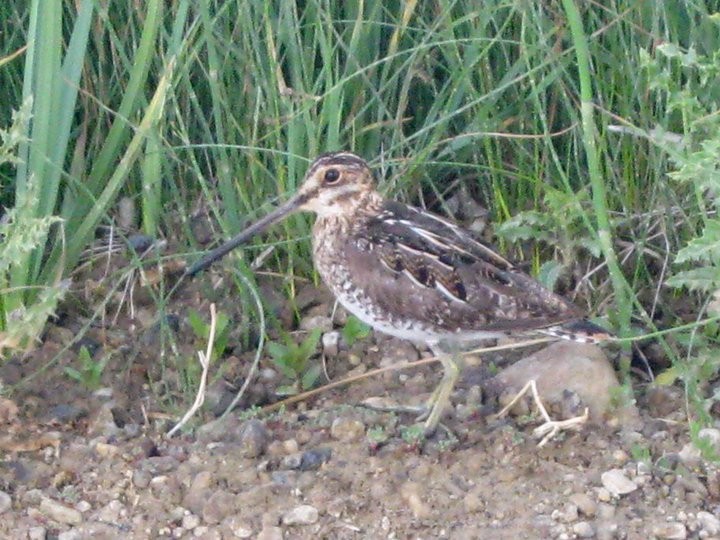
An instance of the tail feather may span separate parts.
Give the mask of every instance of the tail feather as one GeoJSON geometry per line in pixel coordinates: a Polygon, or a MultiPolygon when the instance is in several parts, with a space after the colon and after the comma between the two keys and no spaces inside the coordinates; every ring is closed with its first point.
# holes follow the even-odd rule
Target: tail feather
{"type": "Polygon", "coordinates": [[[581,343],[598,343],[612,339],[613,335],[607,330],[585,319],[581,319],[542,329],[538,331],[543,334],[563,339],[581,343]]]}

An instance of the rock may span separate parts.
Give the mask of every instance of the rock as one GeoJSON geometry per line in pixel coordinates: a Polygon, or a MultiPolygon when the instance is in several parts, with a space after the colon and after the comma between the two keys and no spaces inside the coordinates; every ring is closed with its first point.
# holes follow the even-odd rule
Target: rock
{"type": "Polygon", "coordinates": [[[98,457],[103,458],[111,458],[115,456],[119,453],[120,449],[121,448],[116,445],[109,444],[98,441],[95,445],[94,450],[98,457]]]}
{"type": "Polygon", "coordinates": [[[581,513],[587,517],[594,517],[597,512],[597,504],[591,497],[584,493],[574,493],[569,498],[572,503],[576,505],[580,513],[581,513]]]}
{"type": "Polygon", "coordinates": [[[317,470],[325,463],[330,460],[332,453],[332,449],[323,447],[309,450],[301,453],[295,453],[284,457],[281,461],[282,468],[299,470],[304,471],[317,470]]]}
{"type": "Polygon", "coordinates": [[[115,499],[112,500],[92,515],[92,519],[99,522],[110,523],[116,523],[120,522],[121,518],[126,517],[127,511],[124,505],[121,501],[115,499]]]}
{"type": "Polygon", "coordinates": [[[646,393],[646,397],[648,414],[654,418],[663,418],[673,413],[684,409],[684,403],[681,393],[676,388],[669,386],[662,386],[658,385],[649,387],[646,393]]]}
{"type": "Polygon", "coordinates": [[[269,433],[263,422],[257,419],[250,419],[242,424],[238,437],[238,441],[240,448],[240,452],[243,457],[250,458],[254,458],[258,457],[264,453],[267,447],[269,439],[269,433]]]}
{"type": "Polygon", "coordinates": [[[62,424],[76,422],[87,415],[87,410],[72,404],[58,404],[50,409],[43,417],[44,423],[62,424]]]}
{"type": "Polygon", "coordinates": [[[134,470],[132,477],[132,481],[135,487],[143,489],[148,486],[152,478],[151,474],[149,472],[141,470],[134,470]]]}
{"type": "Polygon", "coordinates": [[[43,498],[40,504],[40,511],[51,519],[60,523],[71,525],[79,525],[83,520],[81,513],[75,509],[49,498],[43,498]]]}
{"type": "Polygon", "coordinates": [[[234,538],[243,538],[241,539],[251,538],[254,536],[253,531],[248,522],[242,520],[236,516],[230,516],[222,522],[221,526],[234,536],[234,538]]]}
{"type": "Polygon", "coordinates": [[[316,329],[319,329],[324,332],[330,332],[333,328],[331,317],[324,315],[310,315],[312,316],[303,317],[300,321],[298,329],[310,332],[316,329]]]}
{"type": "Polygon", "coordinates": [[[687,531],[686,527],[683,523],[675,522],[667,522],[663,523],[659,523],[653,526],[651,530],[654,537],[665,540],[683,540],[687,538],[687,531]]]}
{"type": "Polygon", "coordinates": [[[239,503],[237,496],[231,492],[224,490],[217,490],[212,494],[203,507],[202,514],[203,520],[209,524],[215,524],[219,523],[225,518],[234,513],[239,503]]]}
{"type": "Polygon", "coordinates": [[[690,443],[686,443],[677,455],[680,461],[683,465],[689,469],[693,469],[697,467],[701,464],[702,460],[702,456],[700,450],[697,449],[694,444],[690,443]]]}
{"type": "Polygon", "coordinates": [[[601,474],[601,481],[605,489],[607,489],[610,494],[617,497],[628,494],[634,491],[638,488],[637,484],[626,476],[623,470],[619,469],[612,469],[601,474]]]}
{"type": "Polygon", "coordinates": [[[323,354],[327,357],[333,358],[338,355],[341,335],[339,331],[335,330],[333,331],[327,332],[322,335],[322,346],[323,354]]]}
{"type": "Polygon", "coordinates": [[[184,515],[181,522],[182,526],[185,530],[192,530],[196,528],[200,525],[200,518],[194,514],[191,513],[184,515]]]}
{"type": "Polygon", "coordinates": [[[334,420],[331,426],[331,435],[334,439],[346,442],[356,441],[361,439],[365,433],[365,425],[360,420],[342,417],[334,419],[334,420]]]}
{"type": "Polygon", "coordinates": [[[300,505],[290,510],[282,516],[282,523],[286,525],[309,525],[317,522],[319,518],[319,513],[317,509],[310,505],[300,505]]]}
{"type": "Polygon", "coordinates": [[[591,538],[595,536],[595,531],[592,525],[586,521],[579,521],[572,526],[572,530],[575,535],[580,538],[591,538]]]}
{"type": "Polygon", "coordinates": [[[706,511],[699,511],[696,516],[699,523],[703,531],[705,531],[708,535],[712,536],[716,536],[720,531],[720,520],[711,513],[706,511]]]}
{"type": "Polygon", "coordinates": [[[166,475],[159,475],[152,479],[149,486],[153,495],[159,500],[174,504],[178,504],[181,502],[182,494],[182,490],[178,480],[175,475],[170,476],[166,475]]]}
{"type": "Polygon", "coordinates": [[[283,540],[283,533],[282,528],[275,526],[265,526],[260,532],[257,537],[257,540],[283,540]]]}
{"type": "Polygon", "coordinates": [[[409,341],[391,338],[385,338],[378,341],[379,353],[381,358],[380,367],[394,366],[401,362],[410,362],[420,359],[420,354],[415,346],[409,341]]]}
{"type": "Polygon", "coordinates": [[[191,483],[189,488],[185,494],[182,502],[182,506],[197,514],[201,514],[203,507],[211,493],[211,487],[214,485],[213,472],[206,470],[196,474],[191,483]]]}
{"type": "Polygon", "coordinates": [[[149,457],[140,463],[140,469],[149,472],[152,476],[156,476],[173,471],[178,467],[179,463],[177,459],[171,456],[152,456],[154,457],[149,457]]]}
{"type": "Polygon", "coordinates": [[[35,527],[31,527],[28,529],[27,536],[28,540],[46,540],[47,534],[47,530],[43,527],[37,526],[35,527]]]}
{"type": "Polygon", "coordinates": [[[572,523],[578,519],[578,508],[575,504],[571,503],[566,503],[561,510],[557,510],[553,511],[552,516],[553,518],[565,523],[572,523]]]}
{"type": "Polygon", "coordinates": [[[507,367],[488,382],[488,388],[497,395],[507,392],[513,393],[519,391],[529,380],[535,380],[538,391],[546,406],[550,404],[559,404],[564,407],[568,395],[577,394],[584,406],[588,407],[591,421],[599,423],[611,416],[615,417],[626,429],[640,425],[639,414],[633,403],[616,409],[611,400],[612,396],[618,392],[620,386],[611,364],[598,346],[565,341],[559,341],[507,367]]]}
{"type": "Polygon", "coordinates": [[[11,509],[12,505],[12,500],[9,494],[3,491],[0,491],[0,515],[6,512],[11,509]]]}
{"type": "Polygon", "coordinates": [[[101,405],[96,412],[91,413],[87,429],[87,436],[91,439],[99,437],[103,437],[107,439],[120,437],[122,433],[122,429],[116,424],[112,410],[115,405],[111,400],[101,405]]]}

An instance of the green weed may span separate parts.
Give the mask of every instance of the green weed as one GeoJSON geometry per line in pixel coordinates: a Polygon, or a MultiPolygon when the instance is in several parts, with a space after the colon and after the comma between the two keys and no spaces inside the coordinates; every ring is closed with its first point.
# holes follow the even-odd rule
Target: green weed
{"type": "Polygon", "coordinates": [[[342,329],[342,335],[349,348],[358,340],[366,338],[370,335],[371,330],[370,326],[364,323],[354,316],[350,315],[342,329]]]}
{"type": "Polygon", "coordinates": [[[284,335],[284,343],[272,342],[267,342],[267,348],[273,363],[283,375],[293,380],[292,384],[279,387],[275,392],[279,395],[293,395],[313,387],[322,373],[322,366],[318,363],[311,363],[310,358],[315,354],[321,335],[321,329],[315,329],[309,333],[301,343],[297,344],[289,334],[284,335]]]}
{"type": "Polygon", "coordinates": [[[77,382],[90,391],[96,390],[101,387],[103,373],[112,355],[107,354],[97,361],[92,358],[87,348],[83,346],[79,350],[77,354],[77,359],[79,363],[79,368],[75,368],[70,366],[65,366],[64,371],[67,376],[77,382]]]}

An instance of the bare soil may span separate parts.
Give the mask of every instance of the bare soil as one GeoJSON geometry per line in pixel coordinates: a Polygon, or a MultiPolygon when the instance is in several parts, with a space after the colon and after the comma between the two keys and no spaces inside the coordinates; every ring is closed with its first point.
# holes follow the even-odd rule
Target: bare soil
{"type": "MultiPolygon", "coordinates": [[[[118,293],[105,309],[105,319],[86,326],[89,314],[105,293],[100,276],[90,273],[75,282],[81,285],[35,351],[0,365],[5,398],[0,399],[0,538],[349,538],[720,538],[720,478],[716,469],[690,445],[685,401],[681,387],[653,388],[637,378],[634,389],[640,417],[639,425],[597,424],[558,436],[540,449],[531,431],[539,423],[536,416],[490,419],[497,406],[484,385],[491,371],[517,358],[519,353],[495,353],[467,367],[453,397],[453,409],[444,423],[450,429],[426,441],[413,428],[413,415],[371,410],[359,405],[369,398],[419,404],[431,393],[441,374],[437,364],[383,374],[322,393],[306,401],[269,413],[247,410],[277,402],[276,390],[289,382],[266,356],[238,408],[222,420],[217,419],[244,381],[252,364],[257,337],[244,342],[240,330],[233,327],[221,358],[213,365],[205,405],[180,437],[164,437],[191,402],[199,376],[196,351],[205,347],[187,323],[191,309],[206,319],[210,300],[236,325],[254,324],[215,273],[180,288],[167,308],[175,342],[163,341],[153,296],[138,286],[132,302],[118,293]],[[68,367],[84,372],[77,337],[96,361],[107,361],[96,380],[87,375],[81,384],[68,375],[68,367]]],[[[373,335],[325,356],[326,373],[333,380],[429,355],[410,344],[373,335]]],[[[331,319],[333,304],[326,290],[300,283],[295,305],[286,305],[277,278],[261,281],[264,298],[284,328],[328,325],[327,332],[342,327],[342,314],[331,319]]]]}

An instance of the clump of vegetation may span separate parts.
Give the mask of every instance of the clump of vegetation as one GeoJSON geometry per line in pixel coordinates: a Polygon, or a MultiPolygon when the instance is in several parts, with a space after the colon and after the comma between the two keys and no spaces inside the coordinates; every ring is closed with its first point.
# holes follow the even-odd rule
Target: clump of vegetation
{"type": "Polygon", "coordinates": [[[98,360],[94,360],[87,347],[82,346],[77,353],[77,359],[79,367],[66,366],[64,369],[65,374],[70,378],[74,380],[90,391],[94,391],[101,387],[103,373],[111,357],[111,353],[104,356],[98,360]]]}
{"type": "MultiPolygon", "coordinates": [[[[7,211],[0,221],[0,360],[5,352],[26,349],[33,345],[43,328],[47,319],[54,311],[67,290],[69,283],[56,278],[53,283],[38,288],[31,303],[19,302],[14,301],[20,292],[13,284],[13,276],[22,271],[22,261],[31,253],[43,244],[52,226],[61,222],[60,218],[53,216],[36,217],[33,208],[37,201],[40,188],[38,177],[32,176],[28,180],[25,190],[18,191],[15,206],[7,211]]],[[[9,164],[17,167],[22,163],[17,155],[18,146],[26,141],[25,126],[31,121],[32,99],[27,99],[23,105],[13,116],[12,124],[8,130],[0,129],[0,165],[9,164]]]]}
{"type": "Polygon", "coordinates": [[[371,328],[356,317],[351,315],[348,318],[342,329],[342,336],[349,348],[358,340],[366,338],[370,335],[371,328]]]}
{"type": "Polygon", "coordinates": [[[290,396],[313,387],[322,373],[322,366],[318,363],[311,362],[311,357],[315,354],[321,335],[321,329],[314,329],[298,345],[290,334],[284,334],[284,343],[274,342],[268,342],[267,349],[271,356],[272,361],[282,374],[292,380],[293,384],[277,387],[276,394],[283,396],[290,396]]]}

